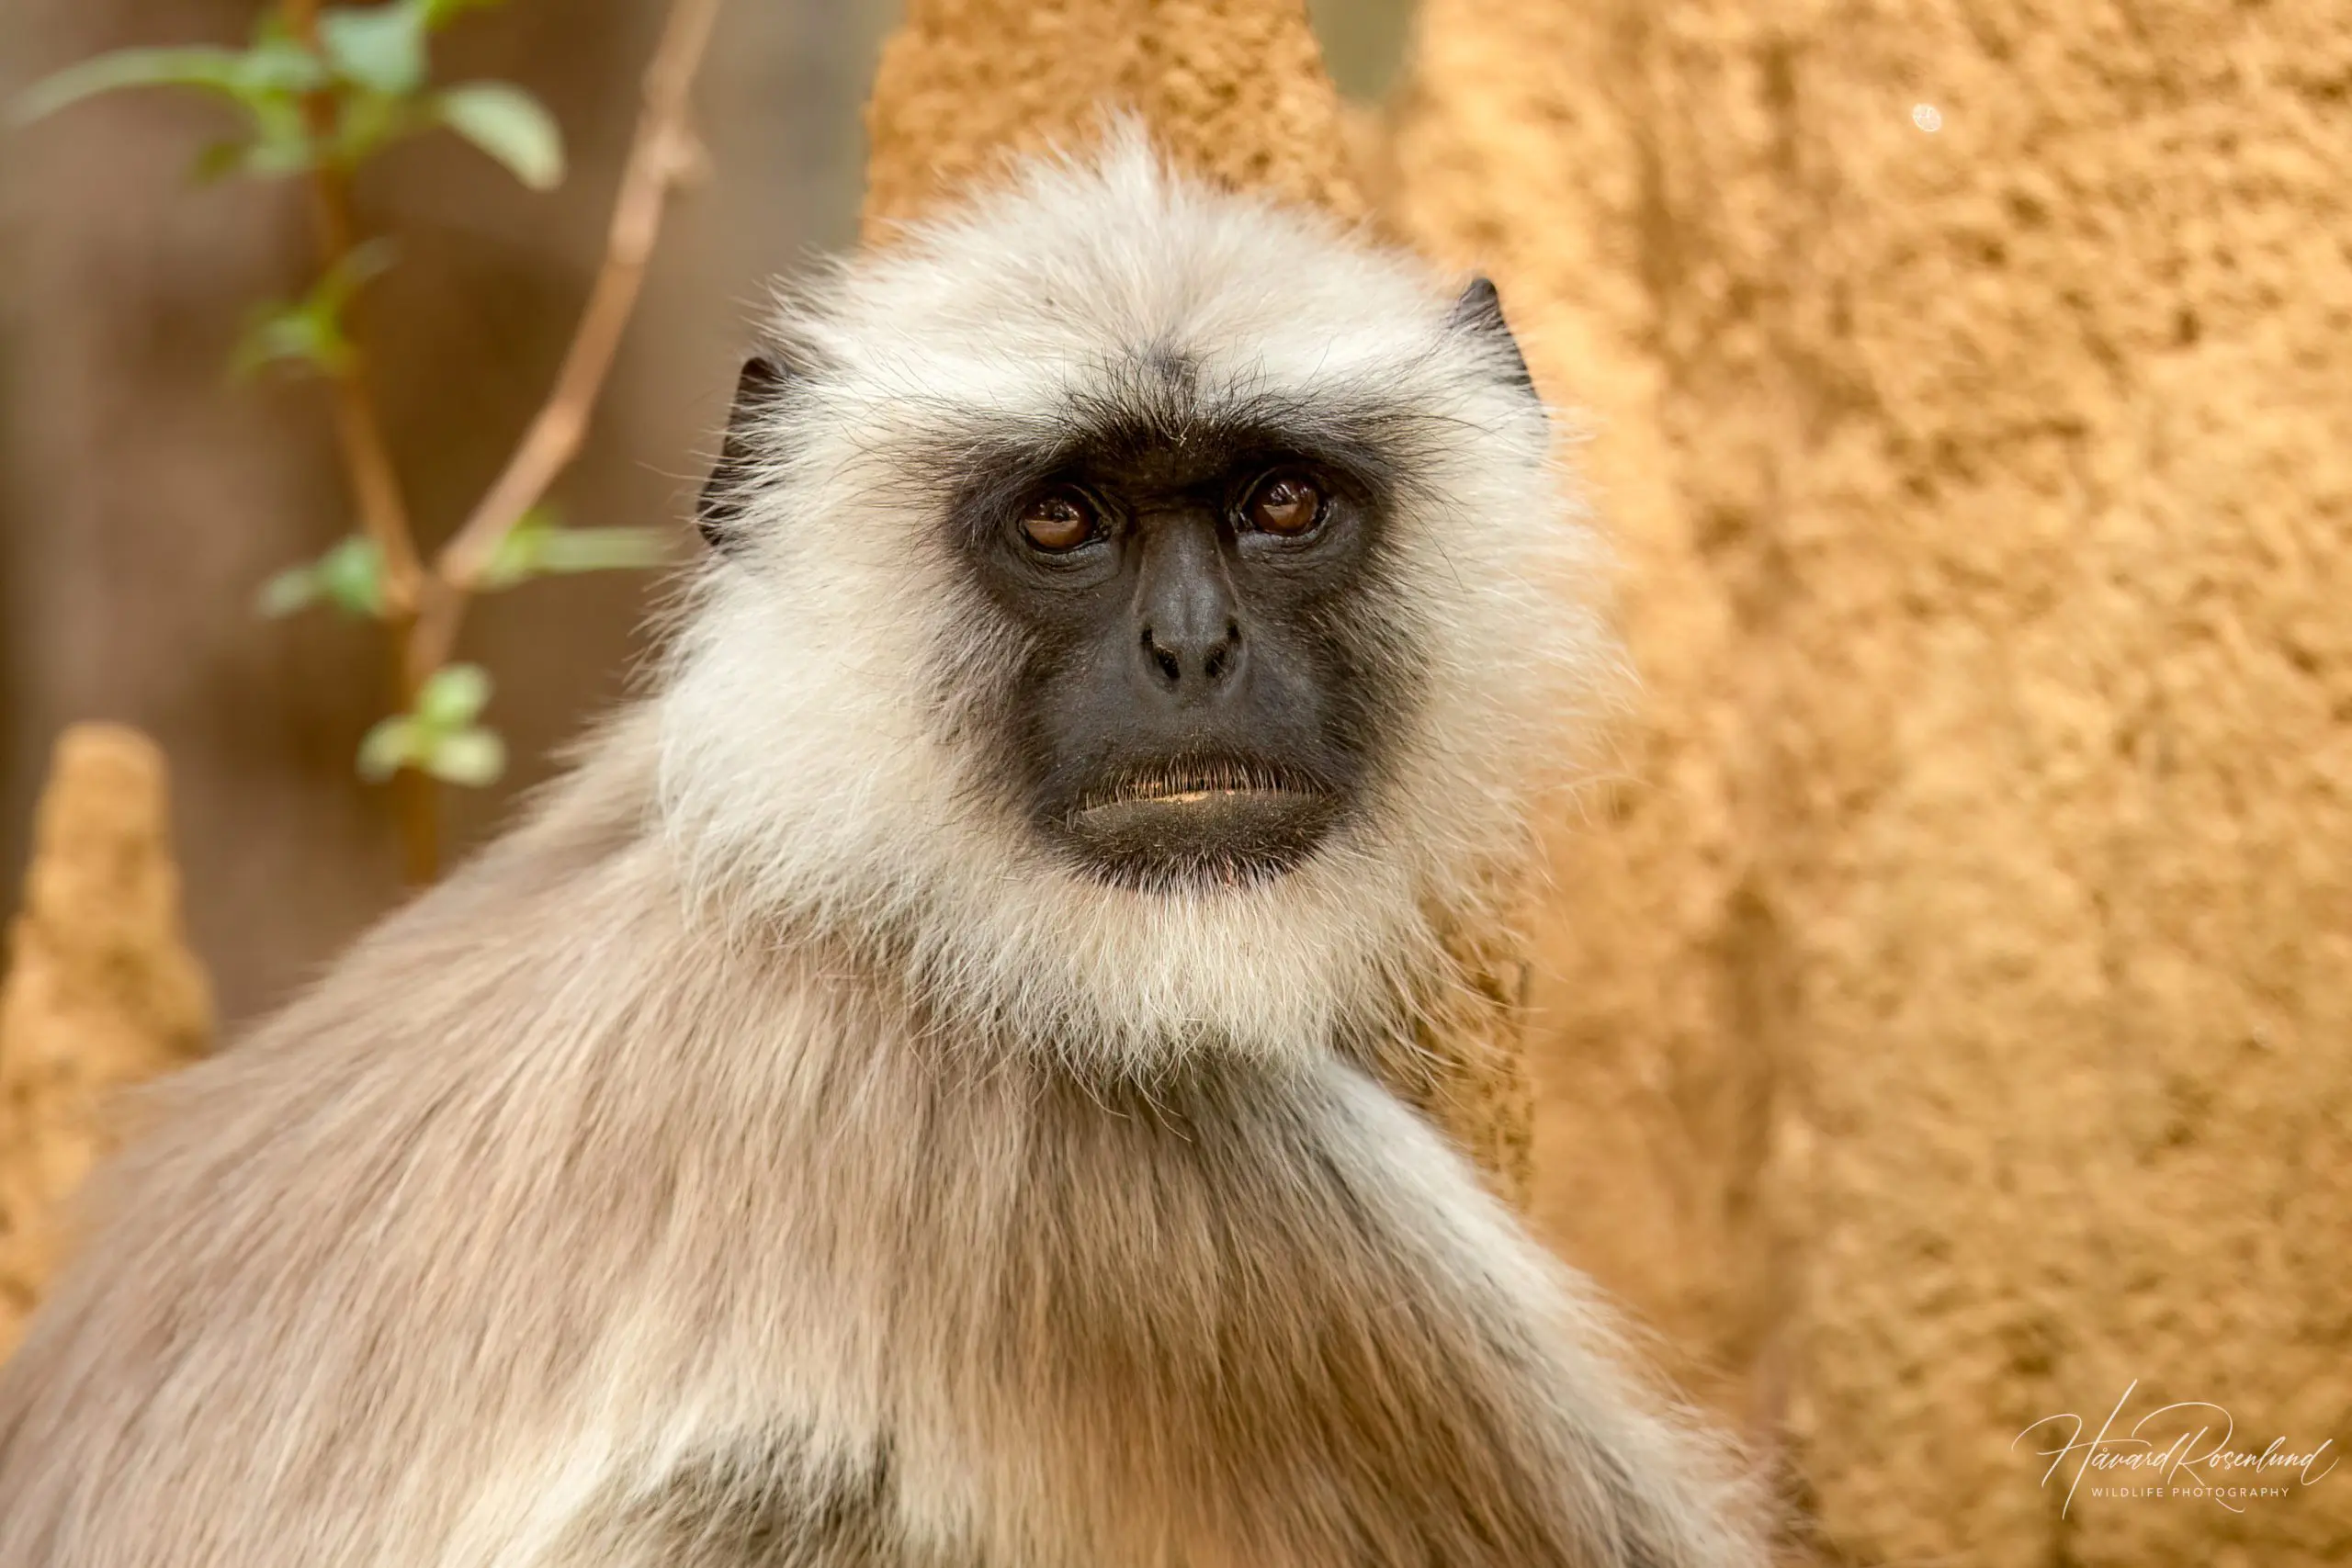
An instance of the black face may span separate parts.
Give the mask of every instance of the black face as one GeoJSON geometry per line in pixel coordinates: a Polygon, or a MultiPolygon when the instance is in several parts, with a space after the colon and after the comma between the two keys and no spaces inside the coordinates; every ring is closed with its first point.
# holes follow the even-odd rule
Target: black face
{"type": "MultiPolygon", "coordinates": [[[[1387,726],[1408,704],[1417,667],[1409,642],[1381,612],[1385,521],[1412,422],[1381,414],[1237,417],[1221,423],[1186,415],[1191,369],[1177,358],[1155,357],[1136,367],[1135,397],[1097,405],[1093,436],[1046,456],[1018,443],[958,442],[939,462],[971,479],[951,501],[958,543],[984,592],[1024,632],[1025,657],[995,716],[1003,763],[1038,833],[1077,863],[1105,879],[1139,888],[1241,883],[1285,873],[1311,854],[1362,802],[1387,726]]],[[[724,449],[699,504],[702,531],[718,551],[734,553],[755,470],[751,429],[755,417],[789,411],[798,374],[784,361],[762,357],[746,366],[724,449]]],[[[1491,282],[1477,278],[1456,301],[1451,329],[1486,343],[1488,375],[1535,397],[1491,282]]]]}
{"type": "Polygon", "coordinates": [[[1056,459],[1012,464],[958,509],[964,546],[984,591],[1028,633],[1029,652],[1001,715],[1005,750],[1038,832],[1090,872],[1130,886],[1242,882],[1286,872],[1310,853],[1351,810],[1362,792],[1384,712],[1392,711],[1397,676],[1359,604],[1379,561],[1384,499],[1374,465],[1340,454],[1311,451],[1267,428],[1106,434],[1056,459]]]}

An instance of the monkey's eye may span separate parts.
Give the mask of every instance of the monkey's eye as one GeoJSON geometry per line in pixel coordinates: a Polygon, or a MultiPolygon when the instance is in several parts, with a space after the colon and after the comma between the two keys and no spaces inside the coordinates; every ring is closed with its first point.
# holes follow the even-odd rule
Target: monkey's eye
{"type": "Polygon", "coordinates": [[[1064,488],[1046,491],[1031,500],[1023,508],[1019,520],[1024,536],[1037,548],[1054,553],[1076,548],[1094,536],[1098,520],[1096,511],[1084,495],[1074,490],[1064,488]]]}
{"type": "Polygon", "coordinates": [[[1321,521],[1325,502],[1323,491],[1310,479],[1297,472],[1277,472],[1261,480],[1245,502],[1244,514],[1250,527],[1276,536],[1297,536],[1311,531],[1321,521]]]}

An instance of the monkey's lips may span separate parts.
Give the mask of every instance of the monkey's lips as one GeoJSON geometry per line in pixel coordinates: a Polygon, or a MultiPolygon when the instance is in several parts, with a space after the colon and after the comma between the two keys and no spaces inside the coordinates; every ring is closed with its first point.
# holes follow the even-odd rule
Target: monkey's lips
{"type": "Polygon", "coordinates": [[[1070,845],[1098,873],[1131,886],[1247,883],[1295,867],[1319,842],[1337,817],[1339,804],[1329,793],[1285,782],[1172,777],[1136,781],[1094,796],[1064,820],[1070,845]]]}

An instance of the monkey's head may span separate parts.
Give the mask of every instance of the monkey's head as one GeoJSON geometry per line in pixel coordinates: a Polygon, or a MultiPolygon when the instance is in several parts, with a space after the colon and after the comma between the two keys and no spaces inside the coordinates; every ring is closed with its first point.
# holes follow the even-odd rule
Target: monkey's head
{"type": "Polygon", "coordinates": [[[1012,1036],[1145,1065],[1202,1043],[1276,1054],[1388,1027],[1439,966],[1432,919],[1475,908],[1496,867],[1523,856],[1529,793],[1604,685],[1612,655],[1580,589],[1595,575],[1589,535],[1548,457],[1551,432],[1489,284],[1441,290],[1418,265],[1317,220],[1175,178],[1129,133],[1097,164],[1039,163],[1009,187],[846,266],[783,312],[746,374],[701,519],[714,548],[664,700],[664,811],[695,883],[729,909],[829,931],[894,964],[930,1004],[1012,1036]]]}

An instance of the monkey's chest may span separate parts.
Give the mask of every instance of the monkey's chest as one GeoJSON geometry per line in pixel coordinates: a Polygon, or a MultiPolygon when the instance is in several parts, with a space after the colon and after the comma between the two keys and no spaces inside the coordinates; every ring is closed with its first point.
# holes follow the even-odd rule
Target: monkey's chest
{"type": "Polygon", "coordinates": [[[973,1246],[985,1269],[964,1257],[944,1263],[952,1350],[933,1367],[936,1388],[902,1390],[910,1454],[933,1448],[1018,1540],[1053,1535],[1069,1551],[1048,1561],[1243,1565],[1492,1561],[1476,1543],[1518,1506],[1506,1412],[1524,1374],[1499,1349],[1492,1307],[1470,1282],[1432,1268],[1410,1225],[1446,1221],[1351,1184],[1315,1142],[1321,1131],[1298,1115],[1219,1103],[1179,1122],[1166,1115],[1073,1117],[1055,1142],[1032,1149],[1017,1200],[973,1246]]]}

